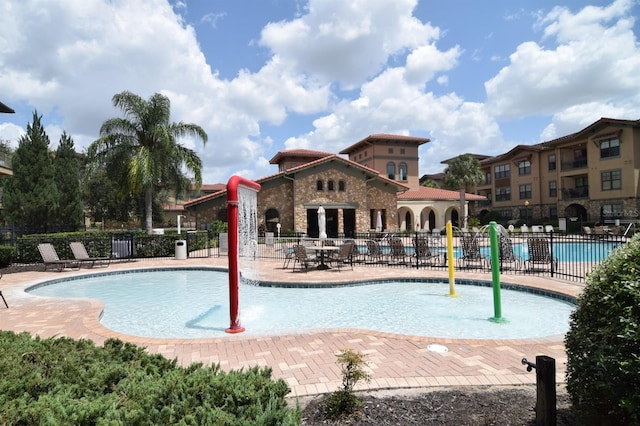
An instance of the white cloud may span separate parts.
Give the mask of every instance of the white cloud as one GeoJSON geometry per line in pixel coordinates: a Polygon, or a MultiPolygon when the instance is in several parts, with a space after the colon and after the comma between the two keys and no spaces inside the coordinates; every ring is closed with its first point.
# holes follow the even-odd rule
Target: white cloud
{"type": "Polygon", "coordinates": [[[25,130],[19,126],[12,123],[0,123],[0,139],[7,142],[10,147],[14,149],[18,147],[18,140],[25,134],[25,130]]]}
{"type": "Polygon", "coordinates": [[[495,77],[485,83],[488,98],[487,105],[497,117],[513,118],[539,114],[551,115],[577,104],[588,103],[600,103],[604,104],[628,93],[637,93],[640,89],[640,81],[636,78],[640,71],[640,51],[632,29],[634,21],[629,15],[633,1],[620,0],[605,8],[589,6],[574,15],[565,8],[557,8],[540,20],[546,25],[544,32],[546,37],[554,37],[558,44],[555,48],[546,48],[533,41],[522,43],[510,57],[510,64],[502,69],[495,77]]]}

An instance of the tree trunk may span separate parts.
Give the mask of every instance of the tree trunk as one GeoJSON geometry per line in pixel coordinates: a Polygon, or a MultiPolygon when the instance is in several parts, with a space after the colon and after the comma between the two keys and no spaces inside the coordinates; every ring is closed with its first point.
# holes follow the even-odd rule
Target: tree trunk
{"type": "Polygon", "coordinates": [[[467,229],[467,216],[465,211],[466,199],[466,189],[461,187],[460,192],[460,199],[461,215],[460,220],[459,227],[463,229],[467,229]]]}
{"type": "Polygon", "coordinates": [[[145,189],[145,230],[149,236],[152,232],[152,190],[151,185],[145,189]]]}

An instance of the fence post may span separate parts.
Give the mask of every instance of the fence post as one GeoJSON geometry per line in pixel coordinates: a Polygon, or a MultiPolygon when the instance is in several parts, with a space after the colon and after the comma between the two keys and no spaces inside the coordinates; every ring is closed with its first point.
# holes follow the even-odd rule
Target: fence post
{"type": "Polygon", "coordinates": [[[553,241],[553,231],[551,231],[549,232],[550,236],[550,254],[551,260],[550,258],[551,270],[551,277],[555,276],[554,275],[555,270],[554,269],[555,262],[554,261],[555,257],[554,256],[554,251],[553,246],[554,248],[553,241]]]}
{"type": "Polygon", "coordinates": [[[531,363],[525,358],[522,359],[522,364],[527,366],[527,371],[531,371],[532,369],[536,369],[536,419],[536,426],[556,426],[557,422],[556,411],[556,394],[555,371],[555,359],[544,355],[536,356],[536,363],[531,363]]]}

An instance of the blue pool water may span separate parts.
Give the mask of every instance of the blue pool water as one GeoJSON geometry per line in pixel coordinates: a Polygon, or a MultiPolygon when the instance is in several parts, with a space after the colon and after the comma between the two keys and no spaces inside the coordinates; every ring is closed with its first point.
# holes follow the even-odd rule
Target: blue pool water
{"type": "MultiPolygon", "coordinates": [[[[575,305],[557,299],[514,290],[502,290],[502,315],[509,323],[499,324],[487,320],[494,315],[491,287],[457,284],[456,289],[457,297],[449,297],[449,283],[395,281],[342,287],[320,288],[293,288],[263,287],[240,284],[240,316],[247,335],[273,335],[328,328],[354,328],[418,336],[483,339],[518,339],[563,334],[568,330],[569,316],[575,305]]],[[[133,271],[126,273],[103,274],[49,284],[44,283],[28,290],[32,295],[71,298],[93,298],[104,302],[104,312],[101,321],[104,326],[125,334],[148,337],[175,338],[228,337],[224,330],[230,325],[229,312],[228,273],[223,271],[183,269],[179,270],[133,271]]]]}
{"type": "MultiPolygon", "coordinates": [[[[620,246],[620,242],[599,242],[595,243],[585,242],[553,242],[553,255],[559,262],[600,262],[608,257],[611,252],[620,246]]],[[[524,260],[528,260],[529,256],[528,251],[528,247],[526,243],[516,243],[513,244],[514,255],[521,257],[524,260]]],[[[481,254],[490,258],[490,247],[485,245],[480,247],[481,254]]],[[[454,247],[454,257],[458,258],[462,257],[462,251],[460,247],[454,247]]],[[[433,247],[432,250],[439,251],[443,256],[446,252],[446,247],[433,247]]],[[[404,248],[408,255],[414,254],[414,247],[409,246],[404,248]]],[[[384,253],[390,253],[390,246],[381,245],[381,250],[384,253]]],[[[366,246],[359,246],[360,252],[364,253],[368,252],[366,246]]]]}

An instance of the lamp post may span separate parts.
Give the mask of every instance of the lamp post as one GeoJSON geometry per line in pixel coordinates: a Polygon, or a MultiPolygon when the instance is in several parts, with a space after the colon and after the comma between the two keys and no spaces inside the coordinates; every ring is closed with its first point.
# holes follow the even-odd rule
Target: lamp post
{"type": "Polygon", "coordinates": [[[525,220],[528,220],[528,212],[529,202],[527,199],[524,203],[525,209],[525,220]]]}

